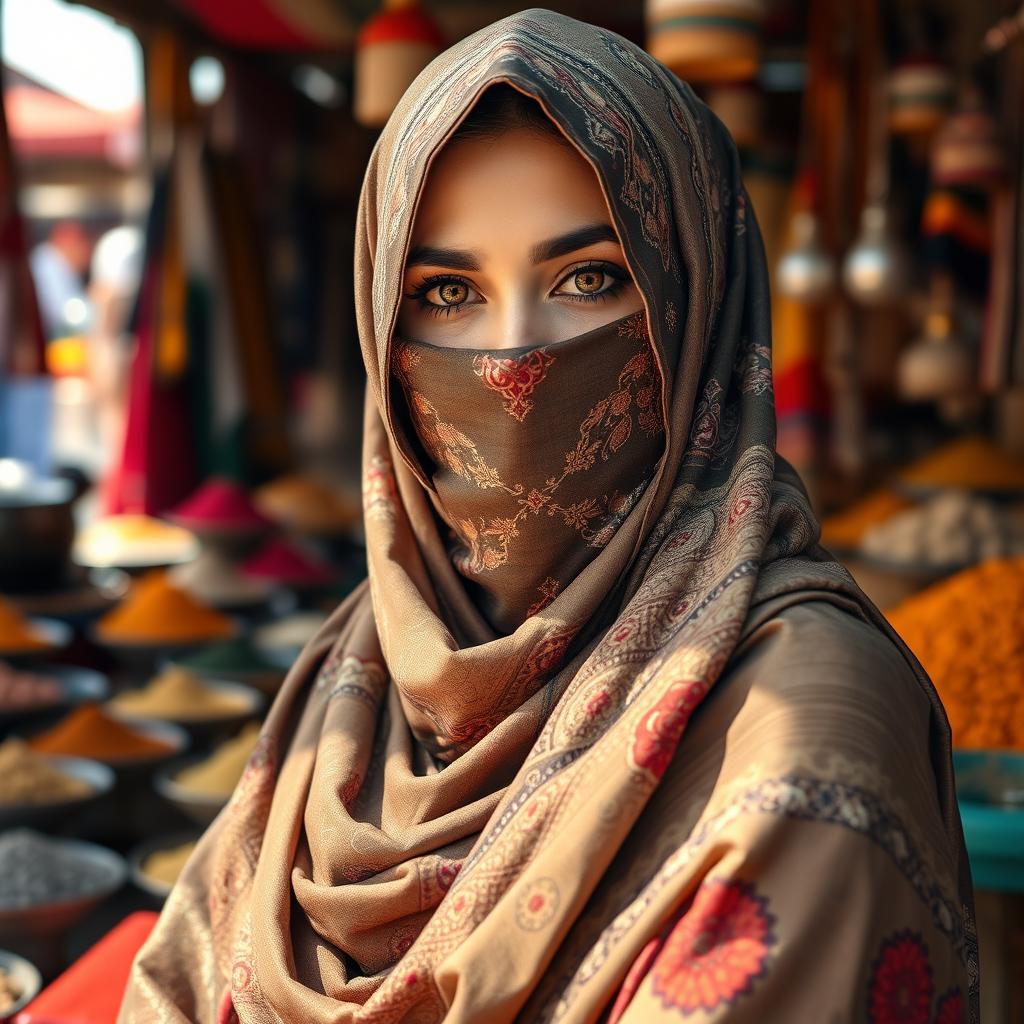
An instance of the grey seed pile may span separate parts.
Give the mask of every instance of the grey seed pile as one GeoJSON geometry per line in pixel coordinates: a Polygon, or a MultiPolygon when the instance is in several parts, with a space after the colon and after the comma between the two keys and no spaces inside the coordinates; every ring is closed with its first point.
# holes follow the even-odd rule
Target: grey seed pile
{"type": "Polygon", "coordinates": [[[95,892],[116,882],[116,876],[108,866],[97,864],[56,840],[50,839],[30,829],[20,828],[0,835],[0,911],[26,908],[38,905],[54,903],[95,892]]]}

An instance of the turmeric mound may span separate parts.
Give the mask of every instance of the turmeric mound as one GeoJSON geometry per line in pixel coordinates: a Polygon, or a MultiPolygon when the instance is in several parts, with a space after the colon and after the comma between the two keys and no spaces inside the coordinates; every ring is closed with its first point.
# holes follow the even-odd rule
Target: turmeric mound
{"type": "Polygon", "coordinates": [[[905,600],[887,613],[888,619],[927,669],[945,706],[952,729],[955,747],[1024,750],[1024,601],[1024,558],[993,559],[964,571],[905,600]]]}

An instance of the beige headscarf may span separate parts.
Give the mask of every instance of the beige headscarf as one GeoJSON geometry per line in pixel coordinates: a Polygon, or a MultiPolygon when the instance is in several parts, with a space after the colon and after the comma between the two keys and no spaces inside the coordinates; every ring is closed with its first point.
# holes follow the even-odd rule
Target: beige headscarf
{"type": "MultiPolygon", "coordinates": [[[[669,766],[686,766],[688,724],[738,650],[774,607],[836,597],[873,624],[870,631],[893,650],[881,619],[844,572],[816,545],[817,527],[799,481],[775,455],[768,282],[760,234],[743,187],[735,148],[725,129],[691,89],[633,44],[613,33],[537,8],[517,13],[463,40],[430,63],[404,96],[372,152],[359,205],[354,261],[358,328],[369,378],[364,447],[364,495],[370,579],[342,604],[294,665],[268,717],[255,755],[231,802],[203,838],[135,966],[121,1021],[364,1022],[409,1022],[598,1019],[645,944],[665,926],[664,908],[686,906],[702,876],[679,858],[643,868],[617,858],[628,837],[652,850],[672,823],[646,812],[669,766]],[[664,447],[644,491],[598,553],[541,608],[508,633],[496,633],[472,600],[439,530],[429,495],[430,482],[400,426],[391,358],[405,257],[417,204],[432,159],[487,86],[504,80],[534,98],[596,171],[640,293],[660,381],[664,447]],[[590,897],[612,877],[637,897],[655,870],[659,896],[634,914],[590,897]],[[447,744],[461,753],[448,765],[428,753],[447,744]]],[[[948,847],[958,851],[959,825],[948,780],[938,786],[948,847]]],[[[936,761],[948,766],[949,744],[936,703],[936,761]]],[[[949,944],[968,957],[958,908],[949,944]]],[[[567,449],[578,428],[567,423],[567,449]]]]}

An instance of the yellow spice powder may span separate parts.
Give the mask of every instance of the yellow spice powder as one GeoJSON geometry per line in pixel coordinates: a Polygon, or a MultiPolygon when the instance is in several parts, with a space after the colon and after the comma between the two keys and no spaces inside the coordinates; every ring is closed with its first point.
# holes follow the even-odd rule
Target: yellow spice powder
{"type": "Polygon", "coordinates": [[[209,758],[184,769],[175,776],[175,780],[179,785],[195,792],[213,796],[230,796],[242,774],[260,734],[260,724],[251,723],[232,739],[219,746],[209,758]]]}
{"type": "Polygon", "coordinates": [[[173,886],[196,845],[196,841],[191,841],[178,846],[156,851],[148,856],[143,862],[142,867],[143,874],[153,880],[169,886],[173,886]]]}
{"type": "Polygon", "coordinates": [[[197,720],[224,717],[245,712],[249,705],[242,697],[222,692],[207,685],[197,676],[181,666],[173,665],[161,672],[140,690],[125,692],[112,699],[109,705],[117,711],[130,716],[176,720],[197,720]]]}

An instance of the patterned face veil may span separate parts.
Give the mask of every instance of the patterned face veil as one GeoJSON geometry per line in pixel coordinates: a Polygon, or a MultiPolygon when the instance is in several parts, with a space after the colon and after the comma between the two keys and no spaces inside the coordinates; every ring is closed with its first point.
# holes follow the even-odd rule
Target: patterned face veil
{"type": "Polygon", "coordinates": [[[575,337],[552,344],[507,350],[446,348],[415,341],[400,341],[393,356],[414,431],[429,461],[436,508],[449,529],[448,548],[454,567],[466,581],[467,590],[490,624],[505,634],[542,609],[608,544],[649,483],[664,446],[658,383],[645,317],[641,310],[575,337]]]}

